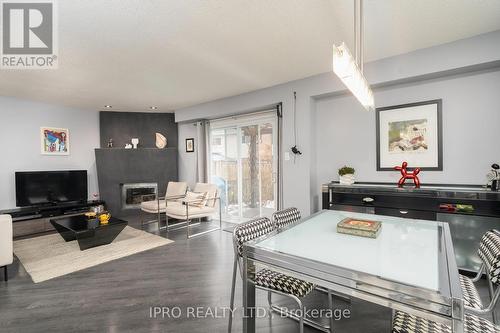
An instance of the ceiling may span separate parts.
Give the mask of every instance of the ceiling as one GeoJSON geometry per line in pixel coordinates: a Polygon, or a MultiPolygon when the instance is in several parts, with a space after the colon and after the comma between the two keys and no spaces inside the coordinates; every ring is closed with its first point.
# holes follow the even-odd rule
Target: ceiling
{"type": "MultiPolygon", "coordinates": [[[[59,68],[55,70],[0,71],[0,95],[11,96],[97,111],[107,104],[114,106],[112,110],[135,111],[147,111],[149,106],[158,106],[158,111],[166,111],[238,94],[321,73],[331,70],[331,45],[345,40],[352,46],[353,32],[353,1],[347,0],[171,0],[167,1],[123,0],[58,0],[59,22],[59,68]]],[[[365,0],[365,56],[367,61],[383,58],[500,29],[500,1],[496,0],[384,0],[365,0]]]]}

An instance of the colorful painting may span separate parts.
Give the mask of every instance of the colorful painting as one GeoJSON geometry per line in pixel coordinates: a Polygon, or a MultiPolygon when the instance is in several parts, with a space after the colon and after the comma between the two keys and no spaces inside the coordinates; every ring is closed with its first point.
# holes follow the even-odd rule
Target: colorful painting
{"type": "Polygon", "coordinates": [[[390,122],[388,124],[388,139],[389,137],[388,148],[390,153],[407,152],[419,152],[428,150],[428,146],[426,142],[427,130],[427,119],[418,119],[416,120],[410,120],[390,122]]]}
{"type": "Polygon", "coordinates": [[[439,171],[443,169],[442,138],[442,100],[432,100],[421,102],[377,108],[376,113],[377,171],[394,171],[394,167],[400,165],[405,161],[414,168],[419,168],[422,170],[428,170],[439,171]]]}
{"type": "Polygon", "coordinates": [[[41,130],[41,153],[48,155],[69,155],[69,130],[67,129],[58,128],[42,127],[41,130]]]}

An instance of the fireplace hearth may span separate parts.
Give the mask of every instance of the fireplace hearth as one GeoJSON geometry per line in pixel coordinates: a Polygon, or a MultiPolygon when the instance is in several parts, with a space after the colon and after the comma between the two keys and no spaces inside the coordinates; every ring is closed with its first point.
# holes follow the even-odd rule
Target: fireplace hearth
{"type": "Polygon", "coordinates": [[[151,201],[156,199],[158,191],[158,187],[157,183],[127,183],[125,184],[121,184],[121,197],[122,209],[138,209],[143,201],[151,201]]]}

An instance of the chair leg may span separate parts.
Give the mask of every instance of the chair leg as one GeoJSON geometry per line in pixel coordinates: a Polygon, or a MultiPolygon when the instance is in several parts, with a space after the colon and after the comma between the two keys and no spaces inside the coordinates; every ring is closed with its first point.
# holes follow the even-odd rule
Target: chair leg
{"type": "Polygon", "coordinates": [[[160,234],[161,228],[161,214],[162,213],[158,212],[158,234],[160,234]]]}
{"type": "Polygon", "coordinates": [[[232,285],[231,290],[230,309],[229,320],[228,329],[228,333],[231,333],[234,310],[234,305],[235,289],[237,270],[237,259],[236,256],[234,262],[233,266],[232,285]]]}
{"type": "Polygon", "coordinates": [[[334,310],[333,305],[333,296],[330,290],[328,290],[328,302],[330,311],[332,311],[332,313],[330,317],[330,333],[333,333],[333,326],[334,322],[333,313],[334,310]]]}
{"type": "Polygon", "coordinates": [[[2,267],[4,268],[4,281],[7,282],[8,280],[8,273],[7,266],[2,267]]]}
{"type": "MultiPolygon", "coordinates": [[[[487,275],[488,285],[488,289],[490,297],[490,300],[492,300],[494,293],[494,287],[492,282],[491,281],[489,274],[485,274],[487,275]]],[[[493,323],[497,325],[497,321],[496,310],[494,307],[492,311],[491,311],[493,323]]]]}
{"type": "Polygon", "coordinates": [[[302,333],[304,332],[304,318],[305,314],[304,312],[304,308],[302,304],[303,303],[299,301],[300,316],[299,321],[299,332],[302,333]]]}

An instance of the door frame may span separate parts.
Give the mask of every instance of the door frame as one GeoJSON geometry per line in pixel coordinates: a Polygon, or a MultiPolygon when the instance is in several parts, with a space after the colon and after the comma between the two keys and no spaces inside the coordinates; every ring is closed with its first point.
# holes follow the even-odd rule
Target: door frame
{"type": "MultiPolygon", "coordinates": [[[[242,140],[242,135],[241,128],[247,126],[254,125],[258,125],[259,139],[260,137],[260,125],[270,122],[273,126],[273,143],[272,147],[273,153],[273,177],[275,180],[274,185],[275,207],[276,211],[282,208],[282,163],[281,159],[282,131],[282,104],[280,103],[273,108],[265,108],[260,111],[234,115],[222,118],[213,119],[208,121],[208,129],[206,134],[207,138],[207,150],[206,165],[207,175],[210,180],[212,174],[211,165],[212,148],[211,137],[211,131],[217,129],[236,128],[237,136],[237,166],[238,188],[238,214],[240,219],[243,219],[242,202],[243,195],[242,182],[241,144],[242,140]]],[[[261,176],[259,171],[259,186],[261,186],[261,176]]]]}

